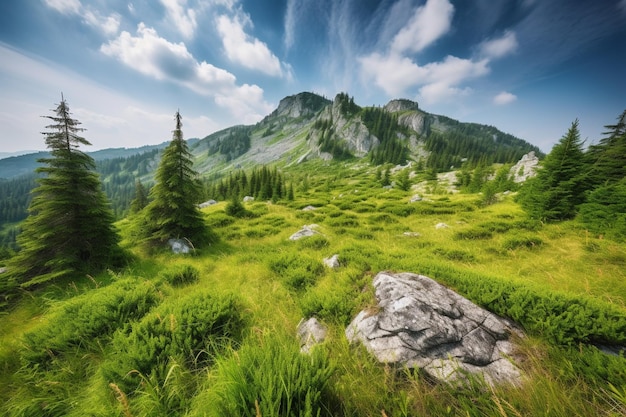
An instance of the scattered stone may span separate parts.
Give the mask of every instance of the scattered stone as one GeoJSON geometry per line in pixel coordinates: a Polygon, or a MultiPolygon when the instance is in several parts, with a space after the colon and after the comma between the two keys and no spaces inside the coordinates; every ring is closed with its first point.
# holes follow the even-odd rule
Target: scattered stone
{"type": "Polygon", "coordinates": [[[445,223],[442,222],[435,225],[436,230],[437,229],[442,229],[449,228],[449,226],[445,223]]]}
{"type": "Polygon", "coordinates": [[[314,317],[313,317],[305,321],[302,319],[298,325],[297,330],[298,339],[300,340],[300,350],[304,353],[309,353],[314,346],[323,342],[326,338],[328,332],[328,328],[314,317]]]}
{"type": "Polygon", "coordinates": [[[332,269],[336,269],[340,267],[339,258],[339,254],[335,254],[330,257],[326,258],[323,259],[323,262],[327,267],[332,269]]]}
{"type": "Polygon", "coordinates": [[[169,244],[173,253],[178,254],[186,254],[188,253],[192,250],[188,241],[184,239],[173,239],[173,238],[168,240],[168,244],[169,244]]]}
{"type": "Polygon", "coordinates": [[[421,235],[420,233],[416,232],[411,232],[408,231],[403,233],[403,235],[410,237],[420,237],[421,235]]]}
{"type": "Polygon", "coordinates": [[[7,268],[5,267],[0,267],[0,274],[6,273],[7,272],[7,268]]]}
{"type": "Polygon", "coordinates": [[[217,203],[217,201],[215,200],[208,200],[208,201],[201,203],[197,206],[201,209],[211,206],[217,203]]]}
{"type": "Polygon", "coordinates": [[[250,196],[246,196],[243,198],[243,202],[245,203],[248,202],[252,202],[254,201],[254,197],[250,196]]]}
{"type": "Polygon", "coordinates": [[[518,332],[514,324],[479,307],[451,290],[424,276],[411,273],[399,273],[381,272],[373,280],[378,306],[373,309],[361,311],[346,329],[346,336],[350,342],[360,341],[380,362],[396,364],[412,368],[421,368],[432,377],[442,381],[460,383],[465,382],[467,373],[482,375],[489,385],[508,383],[516,385],[521,383],[521,372],[512,362],[515,357],[515,347],[509,339],[512,332],[518,332]]]}
{"type": "Polygon", "coordinates": [[[317,209],[317,208],[311,205],[309,205],[307,206],[303,208],[302,207],[302,211],[313,211],[317,209]]]}
{"type": "Polygon", "coordinates": [[[410,199],[410,203],[418,202],[423,200],[421,196],[419,195],[415,195],[410,199]]]}
{"type": "Polygon", "coordinates": [[[312,224],[310,225],[306,225],[302,227],[302,229],[295,233],[290,236],[289,240],[295,241],[300,239],[306,237],[312,236],[318,233],[315,229],[319,226],[316,224],[312,224]]]}

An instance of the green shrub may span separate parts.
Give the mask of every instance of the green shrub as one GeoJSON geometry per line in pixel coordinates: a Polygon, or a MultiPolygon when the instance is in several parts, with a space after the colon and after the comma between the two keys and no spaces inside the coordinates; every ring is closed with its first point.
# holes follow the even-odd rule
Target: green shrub
{"type": "Polygon", "coordinates": [[[205,220],[208,226],[212,228],[216,228],[225,227],[231,225],[236,221],[232,217],[223,212],[214,212],[207,216],[205,216],[205,220]]]}
{"type": "Polygon", "coordinates": [[[357,217],[351,214],[344,213],[340,216],[334,217],[325,221],[325,223],[332,227],[359,227],[359,222],[357,217]]]}
{"type": "Polygon", "coordinates": [[[454,261],[469,262],[475,262],[476,260],[475,256],[470,253],[465,251],[452,249],[437,248],[433,250],[433,254],[444,258],[450,260],[454,261]]]}
{"type": "Polygon", "coordinates": [[[394,223],[395,224],[399,223],[397,219],[389,214],[385,213],[381,213],[383,214],[378,214],[372,215],[368,217],[367,222],[373,224],[378,224],[385,225],[394,223]]]}
{"type": "Polygon", "coordinates": [[[108,337],[119,327],[131,320],[140,318],[159,302],[160,298],[152,283],[145,281],[139,281],[135,278],[124,280],[73,298],[62,305],[57,313],[53,315],[46,327],[37,329],[25,334],[21,358],[24,365],[29,366],[36,364],[43,366],[57,356],[78,349],[86,349],[97,346],[98,341],[108,337]]]}
{"type": "Polygon", "coordinates": [[[259,341],[250,340],[235,354],[218,362],[208,390],[199,394],[188,416],[243,417],[309,417],[316,416],[321,417],[339,415],[338,401],[333,393],[332,376],[336,367],[328,358],[327,353],[322,349],[314,349],[310,355],[301,354],[295,340],[271,334],[263,336],[259,341]]]}
{"type": "Polygon", "coordinates": [[[532,249],[537,248],[543,245],[543,241],[539,238],[535,236],[516,236],[508,239],[503,243],[503,248],[507,250],[524,249],[532,249]]]}
{"type": "Polygon", "coordinates": [[[298,242],[298,247],[302,249],[310,249],[319,250],[328,247],[330,243],[327,238],[322,235],[318,234],[314,234],[314,235],[304,239],[300,239],[298,242]]]}
{"type": "Polygon", "coordinates": [[[321,262],[306,256],[294,254],[286,254],[270,260],[270,269],[279,276],[281,280],[289,289],[297,291],[303,290],[315,284],[319,276],[323,274],[324,270],[324,266],[321,262]]]}
{"type": "Polygon", "coordinates": [[[427,274],[444,282],[480,305],[497,314],[510,318],[519,323],[528,331],[541,335],[549,341],[559,345],[575,345],[579,343],[594,343],[612,345],[622,345],[626,343],[626,313],[618,307],[594,299],[538,289],[490,277],[457,270],[447,266],[423,263],[421,267],[421,273],[427,274]]]}
{"type": "Polygon", "coordinates": [[[182,286],[191,284],[197,282],[199,278],[199,271],[194,267],[190,265],[175,265],[177,266],[170,267],[159,274],[160,278],[161,278],[168,283],[173,286],[182,286]]]}
{"type": "Polygon", "coordinates": [[[487,240],[493,238],[493,232],[484,229],[479,227],[475,227],[477,228],[473,228],[457,232],[453,235],[453,239],[458,240],[487,240]]]}
{"type": "Polygon", "coordinates": [[[230,216],[237,218],[251,218],[255,217],[255,214],[245,208],[237,196],[226,205],[225,209],[225,213],[230,216]]]}
{"type": "Polygon", "coordinates": [[[336,323],[342,326],[347,326],[352,319],[355,308],[357,303],[354,295],[344,287],[329,290],[324,288],[320,289],[314,288],[303,295],[299,302],[304,317],[310,317],[315,316],[327,322],[336,323]]]}
{"type": "Polygon", "coordinates": [[[231,295],[218,297],[206,292],[192,294],[162,305],[139,321],[126,326],[115,333],[112,343],[111,359],[103,365],[103,372],[108,381],[116,384],[127,394],[134,392],[145,377],[154,381],[164,381],[173,362],[192,370],[197,370],[212,363],[216,354],[223,351],[228,345],[241,341],[246,322],[243,306],[237,298],[231,295]]]}

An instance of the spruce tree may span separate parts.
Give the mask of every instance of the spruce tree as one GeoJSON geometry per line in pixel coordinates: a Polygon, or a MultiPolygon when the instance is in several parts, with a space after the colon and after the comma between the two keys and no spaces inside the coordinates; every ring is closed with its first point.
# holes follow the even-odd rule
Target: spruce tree
{"type": "Polygon", "coordinates": [[[63,98],[54,111],[55,116],[43,116],[53,122],[45,128],[50,131],[44,133],[46,145],[50,151],[50,157],[37,160],[44,165],[35,170],[40,174],[29,208],[29,214],[23,225],[23,230],[17,240],[22,250],[11,260],[9,270],[19,285],[28,287],[58,278],[84,273],[92,273],[114,265],[120,260],[119,238],[113,226],[114,217],[104,193],[99,177],[95,170],[95,162],[90,156],[79,150],[79,146],[91,144],[79,134],[85,130],[79,127],[81,123],[72,117],[67,103],[63,98]]]}
{"type": "Polygon", "coordinates": [[[171,143],[164,151],[155,177],[156,181],[150,192],[151,201],[146,208],[146,229],[148,241],[155,244],[165,243],[172,238],[187,239],[195,246],[211,243],[215,238],[208,228],[197,205],[198,199],[202,194],[201,184],[197,180],[198,173],[193,169],[193,157],[183,137],[182,128],[182,117],[178,111],[175,115],[176,126],[171,143]]]}
{"type": "Polygon", "coordinates": [[[135,195],[130,205],[130,212],[133,214],[137,213],[147,206],[148,202],[149,202],[147,194],[145,188],[142,183],[138,178],[135,185],[135,195]]]}
{"type": "Polygon", "coordinates": [[[575,120],[568,131],[553,148],[544,161],[536,176],[527,181],[520,191],[519,201],[532,217],[549,221],[555,221],[573,218],[576,214],[577,206],[584,202],[586,187],[584,171],[582,168],[584,164],[584,155],[578,127],[578,120],[575,120]]]}

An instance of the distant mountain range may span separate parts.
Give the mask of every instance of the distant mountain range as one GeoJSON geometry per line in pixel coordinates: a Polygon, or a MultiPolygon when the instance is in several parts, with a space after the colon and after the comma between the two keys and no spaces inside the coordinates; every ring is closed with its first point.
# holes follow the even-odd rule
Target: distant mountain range
{"type": "MultiPolygon", "coordinates": [[[[256,125],[238,125],[216,132],[201,139],[189,139],[188,143],[195,158],[196,170],[205,176],[220,176],[233,169],[250,167],[261,164],[277,164],[285,166],[313,158],[332,159],[361,158],[369,157],[377,163],[394,162],[410,159],[441,171],[456,167],[469,160],[475,163],[482,158],[484,163],[514,162],[530,151],[543,155],[538,148],[523,140],[503,132],[492,126],[460,122],[447,117],[428,113],[419,108],[418,103],[403,99],[393,100],[383,107],[359,107],[346,93],[339,93],[333,101],[312,93],[304,92],[283,98],[275,110],[256,125]]],[[[137,148],[115,148],[88,152],[97,162],[144,156],[151,161],[143,162],[149,172],[126,172],[129,176],[150,177],[159,155],[151,151],[164,148],[168,142],[157,145],[150,145],[137,148]]],[[[37,159],[48,156],[47,152],[37,152],[0,159],[0,178],[9,179],[33,172],[38,165],[37,159]]]]}

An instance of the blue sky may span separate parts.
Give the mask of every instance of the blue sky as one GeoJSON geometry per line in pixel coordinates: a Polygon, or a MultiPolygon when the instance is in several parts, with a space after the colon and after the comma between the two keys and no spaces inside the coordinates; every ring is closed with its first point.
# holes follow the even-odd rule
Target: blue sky
{"type": "Polygon", "coordinates": [[[0,152],[45,149],[42,133],[47,122],[39,116],[49,115],[63,93],[75,118],[82,122],[93,150],[111,147],[135,147],[170,140],[177,108],[181,110],[185,138],[202,137],[219,129],[237,124],[252,124],[269,114],[283,97],[309,90],[333,98],[337,92],[346,91],[361,105],[383,105],[393,98],[415,99],[423,110],[461,120],[493,125],[549,151],[577,117],[582,136],[589,144],[601,138],[604,125],[613,123],[626,105],[626,0],[132,0],[27,0],[0,2],[0,152]]]}

